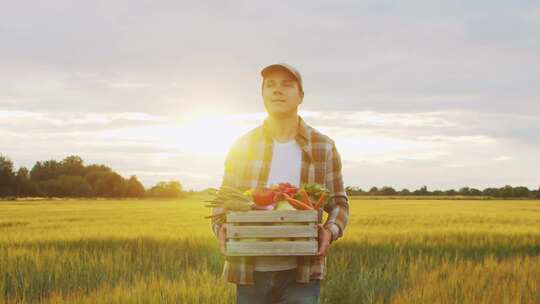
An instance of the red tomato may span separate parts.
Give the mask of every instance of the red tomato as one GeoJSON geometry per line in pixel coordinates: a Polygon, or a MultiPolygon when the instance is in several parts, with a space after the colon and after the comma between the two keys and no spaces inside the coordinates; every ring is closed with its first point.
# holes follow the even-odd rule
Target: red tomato
{"type": "Polygon", "coordinates": [[[255,189],[252,194],[253,199],[256,205],[263,206],[271,204],[274,202],[275,192],[269,189],[265,188],[261,188],[259,189],[255,189]]]}

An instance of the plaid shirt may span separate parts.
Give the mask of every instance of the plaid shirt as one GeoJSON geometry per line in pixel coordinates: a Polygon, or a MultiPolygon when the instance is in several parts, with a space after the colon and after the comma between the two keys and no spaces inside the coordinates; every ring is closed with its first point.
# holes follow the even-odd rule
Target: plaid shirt
{"type": "MultiPolygon", "coordinates": [[[[333,140],[307,125],[300,116],[298,133],[295,138],[302,150],[302,158],[300,183],[318,183],[327,188],[330,192],[327,203],[324,209],[329,215],[324,225],[332,234],[332,242],[342,236],[348,222],[349,211],[348,198],[344,190],[341,171],[341,159],[333,140]]],[[[225,171],[222,184],[238,188],[243,191],[250,188],[266,186],[272,161],[273,141],[268,130],[268,121],[265,119],[264,123],[238,139],[230,149],[225,162],[225,171]]],[[[226,257],[222,276],[232,283],[241,284],[254,284],[253,274],[255,258],[250,256],[243,257],[226,257]]],[[[297,282],[305,283],[315,279],[323,279],[326,266],[326,257],[314,256],[297,256],[297,282]]],[[[221,223],[212,220],[212,228],[217,238],[221,223]]],[[[221,208],[213,208],[213,214],[224,212],[221,208]]],[[[322,222],[322,210],[319,214],[319,221],[322,222]]]]}

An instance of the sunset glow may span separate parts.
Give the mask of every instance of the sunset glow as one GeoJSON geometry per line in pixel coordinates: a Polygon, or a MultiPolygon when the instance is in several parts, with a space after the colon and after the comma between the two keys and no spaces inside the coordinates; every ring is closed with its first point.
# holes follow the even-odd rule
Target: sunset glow
{"type": "Polygon", "coordinates": [[[13,1],[5,11],[0,27],[5,35],[0,66],[0,153],[9,157],[16,166],[30,169],[39,161],[78,155],[88,164],[105,164],[125,176],[135,174],[148,187],[163,179],[178,179],[186,188],[202,189],[219,185],[227,152],[234,140],[262,123],[266,115],[261,93],[261,69],[272,62],[287,62],[301,72],[305,94],[299,113],[307,123],[333,139],[342,157],[345,184],[366,188],[387,184],[399,188],[417,188],[423,185],[444,189],[468,186],[480,188],[506,185],[538,187],[540,144],[538,134],[540,127],[537,83],[539,76],[538,52],[535,48],[538,8],[536,4],[488,5],[406,3],[402,4],[352,2],[339,4],[341,11],[328,2],[306,15],[301,2],[275,10],[266,5],[239,3],[229,3],[217,6],[171,2],[162,6],[130,3],[127,12],[121,5],[103,6],[89,3],[80,8],[61,1],[54,5],[29,5],[13,1]],[[295,24],[266,22],[258,13],[269,13],[295,24]],[[126,21],[127,13],[139,22],[126,21]]]}

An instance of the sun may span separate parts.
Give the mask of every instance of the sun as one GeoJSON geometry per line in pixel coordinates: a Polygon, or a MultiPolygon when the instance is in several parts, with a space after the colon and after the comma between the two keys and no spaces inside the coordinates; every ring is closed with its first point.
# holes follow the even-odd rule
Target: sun
{"type": "Polygon", "coordinates": [[[218,157],[224,156],[235,140],[254,126],[247,115],[236,115],[227,113],[208,110],[209,111],[199,111],[190,113],[189,118],[179,122],[175,128],[175,132],[178,144],[176,146],[178,150],[184,153],[194,153],[198,155],[204,155],[218,157]]]}
{"type": "Polygon", "coordinates": [[[105,140],[109,146],[118,146],[127,145],[137,150],[151,149],[161,156],[197,156],[215,159],[223,159],[235,140],[259,124],[263,117],[262,113],[234,114],[212,110],[188,112],[182,117],[161,121],[155,124],[137,126],[133,126],[102,131],[96,136],[96,140],[105,140]]]}

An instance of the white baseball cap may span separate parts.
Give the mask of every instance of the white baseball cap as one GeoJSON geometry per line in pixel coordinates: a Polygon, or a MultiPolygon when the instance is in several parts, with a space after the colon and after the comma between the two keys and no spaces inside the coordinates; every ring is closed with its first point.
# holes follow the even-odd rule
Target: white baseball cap
{"type": "Polygon", "coordinates": [[[267,66],[261,70],[261,74],[263,78],[270,72],[274,70],[279,69],[284,70],[290,73],[297,81],[299,85],[300,91],[303,92],[303,84],[301,75],[297,69],[290,65],[286,63],[279,63],[275,64],[272,64],[267,66]]]}

